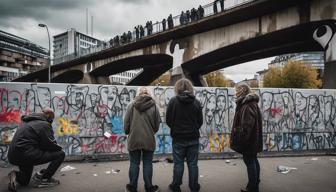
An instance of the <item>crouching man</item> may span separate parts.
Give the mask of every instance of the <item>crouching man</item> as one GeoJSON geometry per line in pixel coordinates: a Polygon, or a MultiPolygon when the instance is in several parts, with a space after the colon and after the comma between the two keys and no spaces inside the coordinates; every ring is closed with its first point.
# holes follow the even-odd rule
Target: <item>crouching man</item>
{"type": "Polygon", "coordinates": [[[48,167],[37,172],[32,179],[34,182],[35,187],[51,187],[60,184],[60,182],[52,177],[63,162],[65,155],[60,146],[56,142],[51,124],[52,124],[54,117],[54,113],[52,109],[48,108],[44,108],[41,113],[36,113],[26,116],[21,117],[22,122],[15,134],[8,150],[8,159],[10,163],[19,167],[19,171],[12,170],[9,174],[9,183],[8,187],[9,191],[17,191],[16,183],[18,183],[22,186],[25,186],[29,184],[33,169],[34,166],[49,163],[48,167]]]}

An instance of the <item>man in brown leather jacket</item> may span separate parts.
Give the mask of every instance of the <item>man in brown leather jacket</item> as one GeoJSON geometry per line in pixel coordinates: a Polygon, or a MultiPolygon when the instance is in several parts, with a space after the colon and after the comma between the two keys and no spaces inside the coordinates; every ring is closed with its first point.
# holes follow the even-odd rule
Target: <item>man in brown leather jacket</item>
{"type": "Polygon", "coordinates": [[[260,110],[258,104],[259,100],[259,96],[251,91],[250,87],[246,84],[240,84],[235,87],[236,91],[236,104],[237,104],[235,113],[231,135],[230,144],[231,149],[243,155],[243,160],[246,165],[248,174],[248,184],[246,188],[241,190],[243,192],[259,192],[260,174],[260,168],[259,163],[257,157],[257,153],[261,152],[263,147],[262,140],[262,119],[260,110]]]}

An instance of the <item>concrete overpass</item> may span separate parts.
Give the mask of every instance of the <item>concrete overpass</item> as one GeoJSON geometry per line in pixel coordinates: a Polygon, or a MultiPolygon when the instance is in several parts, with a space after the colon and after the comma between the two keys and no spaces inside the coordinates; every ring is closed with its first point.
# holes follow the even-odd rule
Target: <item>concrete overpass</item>
{"type": "MultiPolygon", "coordinates": [[[[143,72],[127,84],[132,85],[146,85],[166,71],[172,68],[173,81],[183,76],[189,78],[198,86],[204,85],[201,76],[209,72],[245,62],[282,54],[309,51],[325,51],[326,62],[325,66],[324,83],[325,88],[336,88],[336,82],[333,74],[336,69],[336,25],[336,0],[255,0],[217,14],[209,16],[197,21],[146,37],[140,40],[116,48],[112,48],[95,53],[67,62],[52,66],[52,82],[89,83],[100,83],[109,84],[108,76],[132,69],[143,68],[143,72]]],[[[36,72],[19,78],[14,81],[35,82],[47,82],[47,68],[36,72]]]]}

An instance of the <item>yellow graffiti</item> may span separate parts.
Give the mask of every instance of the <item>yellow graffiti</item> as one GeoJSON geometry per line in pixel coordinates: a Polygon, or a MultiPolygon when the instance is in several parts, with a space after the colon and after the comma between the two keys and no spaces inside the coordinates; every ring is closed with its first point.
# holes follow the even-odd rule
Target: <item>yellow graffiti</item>
{"type": "Polygon", "coordinates": [[[227,138],[226,139],[224,134],[211,134],[210,137],[209,142],[210,140],[210,151],[213,152],[224,152],[225,147],[228,147],[229,145],[229,137],[227,138]]]}
{"type": "Polygon", "coordinates": [[[274,148],[275,147],[275,143],[271,136],[272,135],[267,134],[266,143],[267,144],[265,144],[268,150],[270,150],[274,148]]]}
{"type": "Polygon", "coordinates": [[[63,118],[58,119],[59,125],[56,132],[57,136],[75,135],[79,134],[78,133],[78,126],[76,122],[75,121],[71,121],[67,119],[63,118]]]}

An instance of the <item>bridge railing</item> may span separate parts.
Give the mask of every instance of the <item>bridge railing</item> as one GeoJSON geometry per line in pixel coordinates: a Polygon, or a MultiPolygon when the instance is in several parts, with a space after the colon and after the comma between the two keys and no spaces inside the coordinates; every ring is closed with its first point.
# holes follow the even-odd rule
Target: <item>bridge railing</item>
{"type": "MultiPolygon", "coordinates": [[[[166,28],[167,29],[163,30],[163,21],[152,23],[152,33],[150,34],[147,27],[144,27],[144,37],[137,37],[135,29],[131,31],[131,37],[129,37],[127,41],[122,41],[120,34],[120,39],[118,43],[114,43],[111,38],[110,42],[104,42],[100,45],[89,48],[85,51],[81,52],[76,56],[71,55],[71,57],[63,57],[63,59],[53,61],[55,65],[61,62],[65,62],[64,58],[75,59],[87,55],[101,51],[109,48],[113,48],[121,46],[132,43],[139,40],[149,37],[156,34],[171,30],[172,29],[178,27],[182,25],[188,25],[201,20],[207,17],[218,14],[222,12],[225,12],[249,3],[256,1],[257,0],[231,0],[231,4],[226,2],[230,0],[225,0],[222,8],[220,1],[216,1],[202,6],[204,13],[203,17],[192,20],[191,19],[181,24],[180,19],[181,15],[174,16],[172,19],[173,21],[173,28],[168,27],[167,17],[166,20],[166,28]],[[217,10],[217,12],[214,11],[217,10]]],[[[197,8],[194,9],[198,12],[197,8]]]]}

